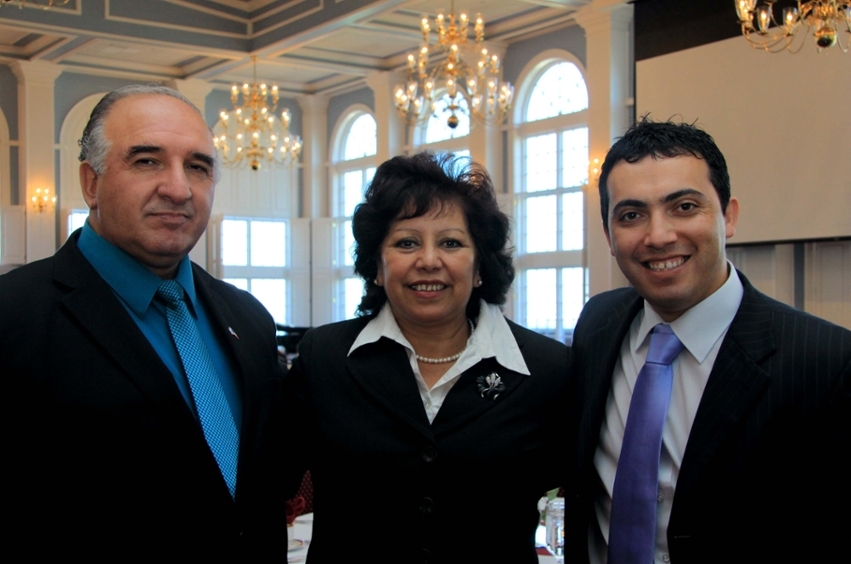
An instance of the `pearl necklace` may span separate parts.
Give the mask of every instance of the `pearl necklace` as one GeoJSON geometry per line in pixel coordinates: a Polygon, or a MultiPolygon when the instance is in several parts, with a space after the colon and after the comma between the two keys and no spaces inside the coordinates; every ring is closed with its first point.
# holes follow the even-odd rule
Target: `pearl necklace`
{"type": "MultiPolygon", "coordinates": [[[[461,352],[448,357],[436,358],[424,357],[415,353],[416,359],[421,362],[432,364],[441,364],[453,362],[460,358],[467,346],[465,342],[465,345],[461,352]]],[[[468,317],[468,322],[470,329],[470,338],[474,334],[475,328],[472,321],[468,317]]]]}

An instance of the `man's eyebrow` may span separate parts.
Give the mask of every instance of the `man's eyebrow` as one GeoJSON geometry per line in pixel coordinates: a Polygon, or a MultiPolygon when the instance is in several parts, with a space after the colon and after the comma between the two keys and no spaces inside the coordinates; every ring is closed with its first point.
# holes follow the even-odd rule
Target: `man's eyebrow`
{"type": "Polygon", "coordinates": [[[202,152],[192,152],[191,155],[193,158],[198,160],[206,164],[211,167],[214,167],[215,164],[215,160],[213,156],[202,152]]]}
{"type": "Polygon", "coordinates": [[[612,213],[614,214],[620,210],[620,209],[628,207],[633,208],[647,208],[648,206],[647,202],[643,200],[633,199],[626,199],[618,202],[612,209],[612,213]]]}
{"type": "Polygon", "coordinates": [[[154,145],[136,145],[130,147],[127,151],[126,155],[128,159],[129,158],[139,154],[148,153],[155,153],[163,151],[162,147],[154,145]]]}
{"type": "Polygon", "coordinates": [[[700,199],[705,199],[705,195],[701,192],[695,189],[691,188],[685,188],[667,195],[660,201],[663,203],[669,203],[678,199],[684,196],[696,196],[700,199]]]}

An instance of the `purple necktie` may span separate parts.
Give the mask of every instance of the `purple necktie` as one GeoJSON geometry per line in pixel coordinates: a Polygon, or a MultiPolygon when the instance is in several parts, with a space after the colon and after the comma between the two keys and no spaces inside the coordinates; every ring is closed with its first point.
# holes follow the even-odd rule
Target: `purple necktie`
{"type": "Polygon", "coordinates": [[[631,401],[613,489],[608,550],[608,564],[650,564],[654,561],[659,467],[663,432],[673,381],[672,362],[684,347],[668,325],[659,323],[653,329],[645,363],[637,378],[631,401]]]}

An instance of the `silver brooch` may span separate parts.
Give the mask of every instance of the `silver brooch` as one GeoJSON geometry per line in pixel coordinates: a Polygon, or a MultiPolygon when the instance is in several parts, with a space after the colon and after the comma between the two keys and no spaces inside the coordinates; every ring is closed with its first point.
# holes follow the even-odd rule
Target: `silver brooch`
{"type": "Polygon", "coordinates": [[[481,397],[491,400],[495,400],[501,392],[505,391],[505,385],[502,381],[500,376],[497,373],[493,372],[489,374],[477,377],[477,386],[481,397]]]}

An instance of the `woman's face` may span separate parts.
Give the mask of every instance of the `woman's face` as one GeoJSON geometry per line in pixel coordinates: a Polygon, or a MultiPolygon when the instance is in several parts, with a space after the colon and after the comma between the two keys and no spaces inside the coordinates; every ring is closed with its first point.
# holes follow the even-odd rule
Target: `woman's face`
{"type": "Polygon", "coordinates": [[[403,330],[407,327],[425,328],[443,326],[465,322],[467,305],[473,288],[479,279],[476,263],[475,248],[462,208],[453,204],[445,204],[417,218],[394,220],[381,247],[381,259],[378,266],[377,284],[383,286],[397,322],[403,330]]]}

